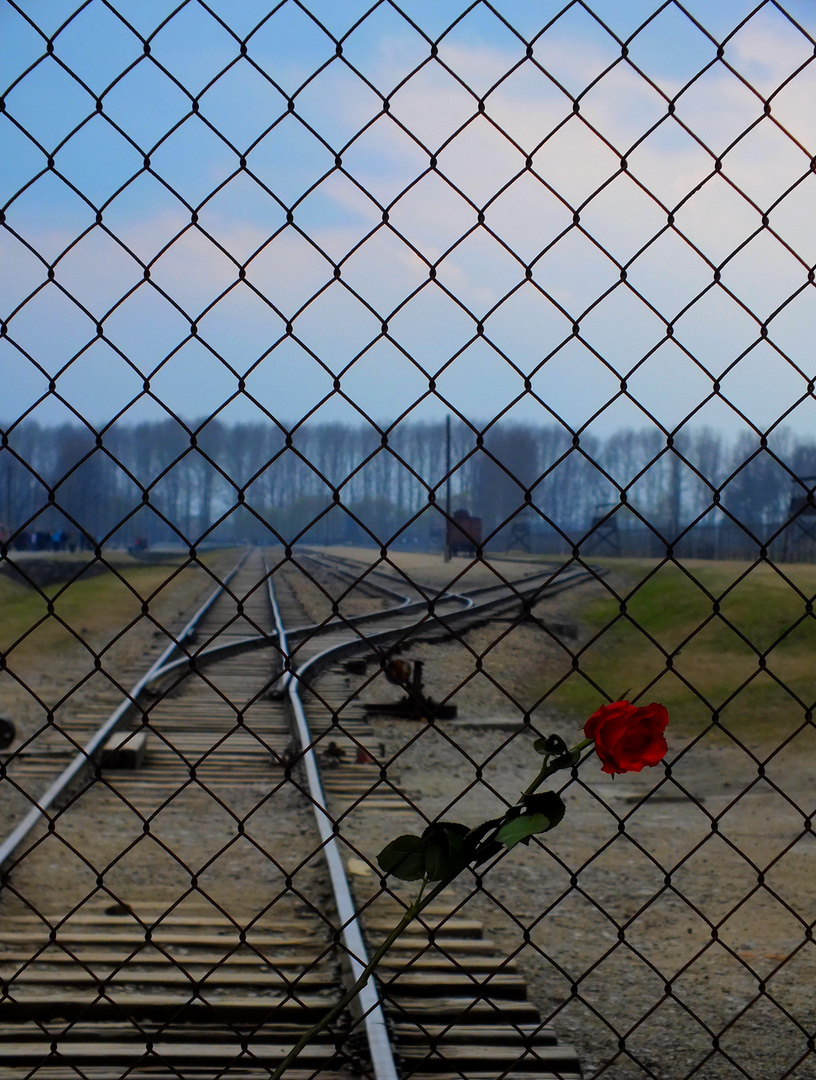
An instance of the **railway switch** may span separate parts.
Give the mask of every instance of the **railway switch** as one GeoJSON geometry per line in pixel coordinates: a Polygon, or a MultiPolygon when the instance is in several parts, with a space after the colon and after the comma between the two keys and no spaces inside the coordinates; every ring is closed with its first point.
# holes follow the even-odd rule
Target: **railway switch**
{"type": "Polygon", "coordinates": [[[366,703],[365,708],[367,712],[400,718],[422,720],[454,719],[457,715],[457,706],[449,704],[438,704],[425,693],[423,681],[424,661],[416,660],[409,662],[394,659],[388,662],[384,669],[385,678],[393,684],[402,687],[407,693],[397,702],[366,703]]]}

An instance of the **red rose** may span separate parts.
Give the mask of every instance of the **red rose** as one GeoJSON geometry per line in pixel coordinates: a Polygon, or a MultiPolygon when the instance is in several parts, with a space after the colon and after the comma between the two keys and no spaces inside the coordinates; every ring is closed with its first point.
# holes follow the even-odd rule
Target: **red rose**
{"type": "Polygon", "coordinates": [[[633,706],[627,701],[619,701],[601,707],[585,722],[584,731],[586,738],[594,740],[596,751],[602,763],[602,771],[611,774],[641,771],[644,766],[654,766],[663,759],[668,749],[663,733],[669,721],[667,710],[663,705],[654,703],[641,707],[633,706]]]}

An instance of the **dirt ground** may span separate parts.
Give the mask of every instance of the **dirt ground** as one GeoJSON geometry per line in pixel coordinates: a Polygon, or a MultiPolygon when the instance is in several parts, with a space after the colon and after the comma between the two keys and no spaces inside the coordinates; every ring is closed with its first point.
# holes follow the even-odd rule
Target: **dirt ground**
{"type": "MultiPolygon", "coordinates": [[[[574,776],[563,776],[567,817],[553,834],[511,852],[479,880],[464,875],[450,890],[480,920],[505,954],[517,960],[543,1018],[577,1048],[587,1077],[722,1080],[747,1076],[755,1080],[816,1079],[816,1056],[808,1049],[816,1028],[816,958],[812,938],[816,909],[812,875],[816,853],[811,821],[816,805],[816,732],[811,725],[785,746],[769,753],[767,739],[742,745],[718,732],[696,733],[681,724],[668,729],[669,754],[663,766],[611,779],[591,753],[574,776]]],[[[440,817],[473,825],[515,801],[537,769],[532,737],[556,731],[571,743],[579,741],[584,718],[545,703],[537,707],[529,687],[541,685],[543,671],[557,678],[586,637],[580,610],[600,589],[591,582],[535,608],[540,624],[505,618],[467,632],[460,641],[414,643],[400,655],[424,661],[425,690],[433,699],[457,704],[458,719],[429,726],[417,721],[372,718],[372,741],[383,746],[390,776],[425,819],[440,817]]],[[[402,570],[438,587],[465,565],[417,555],[392,557],[402,570]]],[[[394,701],[401,695],[370,666],[360,680],[364,701],[394,701]]],[[[390,836],[385,832],[351,837],[369,859],[390,836]]],[[[491,572],[482,566],[467,572],[466,586],[487,584],[491,572]]],[[[498,572],[516,575],[519,565],[497,563],[498,572]]]]}
{"type": "MultiPolygon", "coordinates": [[[[659,767],[644,775],[607,778],[592,755],[563,789],[568,815],[552,835],[510,853],[477,883],[470,874],[451,887],[509,956],[516,956],[541,1014],[578,1050],[587,1075],[621,1080],[652,1075],[667,1080],[691,1075],[719,1080],[741,1075],[768,1080],[783,1076],[807,1050],[807,1039],[816,1025],[816,958],[809,935],[815,913],[812,870],[816,847],[803,819],[813,813],[814,756],[787,762],[784,777],[756,782],[756,770],[736,752],[700,745],[689,752],[671,744],[669,768],[659,767]]],[[[409,721],[380,720],[375,734],[395,760],[388,773],[424,815],[475,824],[514,801],[537,767],[530,733],[440,722],[438,732],[409,721]]],[[[791,1076],[816,1077],[816,1062],[811,1055],[791,1076]]]]}
{"type": "MultiPolygon", "coordinates": [[[[711,734],[701,737],[669,727],[669,756],[661,767],[612,780],[601,773],[597,760],[586,760],[574,778],[564,775],[567,818],[553,834],[507,855],[479,881],[460,879],[450,891],[478,916],[503,952],[516,958],[542,1015],[580,1054],[586,1078],[681,1080],[781,1079],[816,1080],[816,1057],[807,1049],[816,1029],[816,957],[814,947],[816,844],[810,827],[816,800],[816,733],[811,726],[760,769],[750,748],[711,734]]],[[[497,621],[468,632],[461,641],[413,645],[404,656],[425,661],[426,689],[437,701],[448,699],[458,705],[458,719],[429,726],[415,721],[372,719],[372,743],[383,745],[389,776],[424,815],[474,823],[512,803],[537,769],[531,734],[555,731],[577,742],[583,720],[544,705],[532,712],[532,728],[523,724],[531,684],[546,663],[561,665],[582,633],[580,614],[591,589],[583,586],[535,610],[553,634],[535,623],[497,621]]],[[[66,716],[105,708],[112,693],[109,679],[81,684],[74,656],[69,651],[30,660],[24,689],[3,673],[4,711],[15,708],[23,735],[37,730],[48,708],[58,704],[66,716]]],[[[125,673],[162,647],[146,620],[121,640],[115,661],[125,673]]],[[[427,556],[405,555],[394,559],[407,573],[439,586],[466,566],[427,556]]],[[[369,670],[361,696],[370,702],[397,699],[399,691],[369,670]]],[[[382,834],[352,837],[363,855],[373,859],[393,825],[384,819],[382,834]]],[[[182,614],[178,592],[168,589],[157,612],[170,624],[182,614]]],[[[494,571],[478,566],[459,587],[489,583],[494,571]]],[[[5,821],[13,819],[19,808],[13,791],[0,806],[5,821]]],[[[240,883],[241,874],[225,864],[224,877],[240,883]]],[[[206,594],[210,582],[202,577],[197,595],[206,594]]]]}
{"type": "MultiPolygon", "coordinates": [[[[741,746],[717,733],[700,736],[669,726],[667,762],[642,773],[610,778],[591,752],[574,777],[564,774],[565,821],[551,835],[512,851],[479,881],[459,879],[450,890],[484,921],[490,936],[519,963],[541,1015],[579,1051],[586,1077],[721,1080],[747,1076],[757,1080],[816,1078],[816,1056],[808,1049],[816,1028],[816,956],[812,939],[816,905],[813,885],[816,853],[811,821],[816,805],[816,733],[811,726],[767,761],[767,746],[741,746]]],[[[458,705],[458,719],[432,726],[405,720],[373,719],[375,741],[383,743],[391,777],[424,815],[475,824],[515,801],[537,769],[532,736],[557,731],[571,744],[580,740],[583,717],[567,715],[543,704],[525,727],[523,714],[534,704],[524,693],[544,665],[562,666],[566,650],[582,640],[581,608],[596,587],[589,585],[538,607],[535,614],[560,632],[554,636],[535,624],[494,623],[467,633],[461,642],[424,644],[405,651],[405,656],[424,660],[427,692],[458,705]]],[[[361,692],[367,701],[394,700],[400,694],[378,677],[361,692]]]]}

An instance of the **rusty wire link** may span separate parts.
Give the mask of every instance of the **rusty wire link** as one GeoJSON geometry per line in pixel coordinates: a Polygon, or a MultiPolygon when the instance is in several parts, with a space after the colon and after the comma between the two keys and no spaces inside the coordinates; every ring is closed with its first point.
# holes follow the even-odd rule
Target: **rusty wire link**
{"type": "MultiPolygon", "coordinates": [[[[54,934],[90,900],[121,903],[110,877],[149,837],[191,886],[154,919],[133,915],[148,934],[194,899],[209,903],[262,963],[269,957],[246,933],[296,903],[326,932],[311,965],[321,971],[341,938],[312,879],[311,851],[293,872],[275,846],[249,834],[276,799],[315,805],[302,773],[306,750],[324,754],[340,739],[365,761],[371,754],[358,717],[394,655],[453,642],[460,667],[439,691],[439,710],[481,687],[519,722],[487,747],[431,718],[373,756],[377,774],[337,810],[332,826],[350,854],[372,867],[353,822],[381,797],[399,800],[425,824],[485,795],[506,808],[512,800],[491,772],[525,740],[591,700],[658,698],[671,684],[685,719],[661,776],[628,807],[575,769],[565,786],[605,837],[594,847],[537,844],[552,873],[535,912],[515,908],[513,890],[476,870],[451,901],[451,920],[472,905],[497,927],[505,948],[498,976],[534,957],[540,1015],[581,1044],[587,1078],[767,1076],[768,1061],[747,1063],[735,1042],[745,1020],[788,1031],[796,1046],[772,1075],[804,1080],[814,1074],[813,1001],[795,1008],[782,980],[813,952],[813,918],[774,875],[812,846],[812,805],[785,784],[784,764],[812,743],[814,696],[786,653],[812,631],[814,594],[801,565],[816,555],[815,447],[786,433],[813,405],[814,379],[804,347],[816,271],[810,233],[816,150],[807,121],[784,103],[799,92],[810,112],[816,52],[813,17],[803,0],[635,3],[582,0],[529,6],[506,0],[462,2],[279,0],[266,6],[183,0],[147,6],[114,0],[55,5],[3,0],[0,21],[26,45],[0,68],[0,259],[0,381],[24,387],[0,406],[0,567],[40,600],[41,614],[2,638],[0,683],[40,717],[0,759],[0,811],[20,818],[42,794],[16,770],[46,742],[63,754],[86,753],[72,709],[93,686],[130,702],[134,729],[148,734],[187,778],[155,804],[107,775],[97,759],[5,869],[5,895],[54,934]],[[226,568],[208,553],[244,540],[270,547],[269,564],[251,588],[223,586],[233,613],[198,639],[184,637],[167,597],[195,576],[197,593],[222,584],[226,568]],[[248,927],[203,878],[240,840],[282,881],[248,927]],[[199,867],[155,828],[162,811],[192,790],[208,798],[235,830],[199,867]],[[68,913],[42,907],[15,876],[55,841],[97,881],[68,913]],[[236,811],[213,772],[221,749],[244,736],[282,771],[251,810],[236,811]],[[190,675],[231,722],[208,747],[178,745],[161,712],[190,675]],[[89,793],[104,791],[142,832],[92,864],[71,823],[89,793]],[[243,699],[207,669],[207,651],[242,635],[270,642],[271,675],[243,699]],[[411,800],[395,777],[432,737],[469,775],[451,800],[411,800]],[[101,639],[76,621],[68,602],[91,565],[138,605],[101,639]],[[251,719],[292,678],[318,721],[309,748],[284,749],[251,719]],[[83,651],[87,669],[57,697],[19,661],[49,626],[83,651]],[[118,664],[118,651],[140,632],[177,646],[176,667],[148,701],[118,664]],[[371,664],[343,690],[299,670],[321,633],[343,631],[371,664]],[[506,620],[464,629],[444,603],[471,587],[474,566],[519,602],[506,620]],[[783,805],[789,829],[771,853],[729,835],[757,792],[783,805]],[[724,697],[713,696],[685,663],[688,653],[720,633],[742,660],[724,697]],[[725,939],[757,899],[786,913],[789,929],[783,953],[725,939]],[[141,535],[182,553],[143,594],[113,552],[141,535]],[[501,669],[524,627],[558,658],[529,691],[501,669]],[[28,555],[38,534],[60,529],[80,550],[60,582],[43,581],[28,555]],[[694,810],[688,847],[661,850],[644,819],[661,798],[694,810]],[[353,605],[362,594],[393,608],[396,593],[426,609],[383,643],[353,605]],[[217,371],[224,397],[201,415],[171,379],[194,347],[203,373],[217,371]],[[689,916],[692,947],[672,969],[640,935],[644,920],[669,920],[689,916]],[[75,395],[102,349],[123,389],[101,422],[75,395]],[[695,971],[709,970],[730,980],[752,986],[723,1019],[685,989],[695,971]],[[732,609],[761,573],[798,611],[757,625],[732,609]],[[742,774],[711,802],[689,771],[711,749],[740,755],[742,774]],[[452,544],[465,534],[467,558],[451,560],[445,589],[430,584],[400,556],[452,544]],[[770,401],[780,371],[791,393],[770,422],[762,422],[737,381],[766,366],[770,401]],[[579,632],[554,624],[545,608],[575,573],[590,583],[579,632]],[[747,736],[735,716],[750,694],[785,703],[789,726],[747,736]],[[687,105],[727,74],[731,130],[711,133],[687,105]],[[612,903],[609,864],[624,849],[648,881],[631,910],[612,903]],[[701,893],[688,874],[720,853],[745,875],[726,898],[701,893]],[[597,984],[632,975],[658,988],[637,1017],[616,1010],[597,984]],[[218,201],[243,190],[264,223],[261,236],[225,228],[218,201]],[[662,184],[645,158],[681,136],[695,166],[662,184]],[[298,638],[287,649],[261,602],[269,583],[287,593],[298,638]],[[714,191],[744,216],[726,241],[700,233],[714,191]],[[165,43],[174,31],[184,43],[210,33],[212,52],[194,78],[165,43]],[[517,233],[501,224],[502,207],[530,190],[548,209],[517,233]],[[666,606],[690,595],[681,634],[667,633],[645,601],[667,582],[666,606]],[[479,349],[489,356],[478,415],[454,382],[479,349]],[[220,162],[186,175],[178,169],[192,125],[220,162]],[[697,43],[677,46],[673,74],[655,73],[645,42],[676,35],[697,43]],[[634,95],[622,138],[597,102],[622,84],[634,95]],[[144,237],[126,215],[148,186],[165,217],[144,237]],[[547,577],[529,594],[516,565],[495,560],[514,546],[519,559],[546,559],[547,577]],[[266,320],[250,362],[215,320],[243,326],[266,320]],[[313,547],[355,543],[369,549],[370,562],[321,563],[313,547]],[[388,356],[395,366],[388,408],[376,413],[359,380],[387,376],[388,356]],[[334,237],[309,199],[332,197],[355,225],[334,237]],[[571,137],[587,152],[586,174],[570,193],[561,172],[571,137]],[[107,39],[132,58],[102,79],[82,49],[104,53],[107,39]],[[569,935],[585,924],[600,943],[583,967],[569,959],[569,935]],[[37,124],[55,93],[73,101],[58,136],[37,124]],[[77,180],[71,154],[88,155],[88,139],[108,185],[77,180]],[[788,160],[771,195],[756,180],[769,150],[788,160]],[[66,336],[55,360],[31,330],[54,304],[50,334],[66,336]],[[738,278],[747,258],[759,274],[770,258],[761,303],[738,278]],[[233,84],[253,86],[252,109],[218,111],[233,84]],[[261,377],[309,386],[282,409],[261,377]],[[300,296],[286,290],[287,258],[313,268],[300,296]],[[598,433],[618,415],[637,419],[628,445],[598,433]],[[685,285],[656,296],[649,277],[656,262],[685,285]],[[540,88],[532,118],[518,115],[522,78],[540,88]],[[264,42],[278,34],[304,51],[271,61],[264,42]],[[613,195],[623,182],[636,209],[619,229],[613,195]],[[510,161],[500,180],[477,183],[488,154],[510,161]],[[193,284],[199,260],[216,262],[205,303],[193,284]],[[129,285],[109,295],[106,260],[127,267],[129,285]],[[478,18],[483,51],[469,69],[461,57],[478,18]],[[100,243],[100,263],[72,282],[70,267],[100,243]],[[435,212],[431,241],[416,224],[423,197],[435,212]],[[479,289],[464,279],[469,260],[492,267],[479,289]],[[722,421],[743,435],[728,454],[715,428],[722,421]],[[648,670],[627,670],[632,642],[650,657],[648,670]],[[534,356],[501,322],[526,324],[534,356]],[[571,398],[551,372],[578,369],[571,398]],[[670,1063],[672,1022],[689,1045],[670,1063]],[[334,130],[313,103],[335,96],[334,130]],[[376,65],[371,40],[384,32],[392,43],[376,65]],[[626,335],[639,319],[648,329],[634,352],[626,335]],[[747,58],[739,50],[747,34],[766,43],[747,58]],[[53,228],[31,225],[40,198],[53,228]],[[381,158],[368,172],[358,163],[373,144],[381,158]],[[476,146],[469,176],[454,155],[476,146]],[[160,97],[174,101],[174,121],[164,126],[160,97]],[[617,670],[597,666],[602,649],[614,655],[617,670]],[[723,348],[718,320],[738,328],[723,348]],[[786,69],[778,78],[768,56],[776,48],[786,69]],[[694,333],[696,316],[714,343],[694,333]]],[[[241,1049],[234,1068],[271,1072],[251,1050],[264,1024],[229,1022],[241,1049]]],[[[394,972],[380,980],[400,1024],[407,1014],[394,972]]],[[[384,878],[363,910],[404,895],[384,878]]],[[[349,1063],[348,1043],[336,1032],[335,1068],[349,1063]]],[[[147,1043],[165,1030],[132,1017],[147,1043]]],[[[183,974],[185,962],[158,942],[166,962],[183,974]]],[[[136,947],[109,974],[126,974],[136,947]]]]}

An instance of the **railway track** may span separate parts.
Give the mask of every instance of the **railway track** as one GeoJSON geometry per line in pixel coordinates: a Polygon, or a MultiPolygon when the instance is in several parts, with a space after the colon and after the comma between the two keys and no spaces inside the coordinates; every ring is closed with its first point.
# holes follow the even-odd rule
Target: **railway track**
{"type": "MultiPolygon", "coordinates": [[[[399,894],[383,891],[356,850],[343,841],[343,823],[353,810],[356,830],[393,833],[416,825],[416,812],[384,774],[342,658],[364,649],[377,663],[396,642],[445,633],[553,587],[546,569],[520,580],[512,596],[503,582],[464,594],[440,593],[383,571],[366,576],[366,604],[352,591],[357,565],[309,552],[299,573],[289,561],[270,565],[254,550],[145,675],[115,717],[108,717],[88,743],[62,794],[40,800],[50,812],[11,842],[0,839],[0,860],[8,875],[0,908],[0,1080],[176,1076],[199,1078],[268,1076],[302,1031],[331,1008],[350,969],[365,961],[359,922],[374,946],[399,915],[399,894]],[[345,884],[330,890],[321,851],[333,859],[345,884]],[[353,903],[365,908],[358,922],[353,903]]],[[[439,903],[386,955],[377,984],[386,1007],[393,1050],[376,1012],[379,995],[372,982],[363,1004],[369,1037],[386,1045],[366,1047],[353,1009],[313,1043],[287,1076],[346,1076],[361,1068],[378,1076],[577,1078],[578,1060],[541,1023],[520,976],[473,921],[439,903]]],[[[47,777],[48,761],[10,755],[5,778],[28,789],[47,777]]]]}

